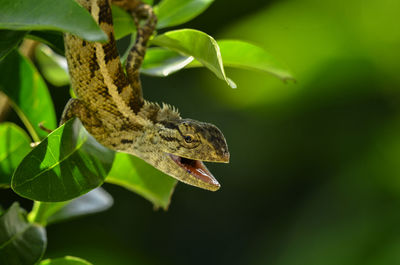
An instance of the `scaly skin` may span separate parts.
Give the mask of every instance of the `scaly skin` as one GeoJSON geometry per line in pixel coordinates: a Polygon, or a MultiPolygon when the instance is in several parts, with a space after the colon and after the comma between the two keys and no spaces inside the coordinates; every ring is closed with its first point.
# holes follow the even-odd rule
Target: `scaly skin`
{"type": "Polygon", "coordinates": [[[113,30],[110,4],[110,0],[77,0],[77,2],[87,9],[109,38],[107,43],[88,42],[68,33],[64,36],[66,56],[68,63],[72,86],[78,98],[69,100],[63,114],[62,123],[75,116],[79,118],[87,130],[102,144],[114,150],[131,154],[141,158],[161,171],[185,183],[209,190],[215,191],[220,187],[219,183],[205,167],[201,161],[218,162],[229,162],[229,154],[225,138],[219,129],[214,125],[189,119],[182,119],[176,109],[168,105],[161,106],[143,99],[141,85],[139,77],[139,70],[145,54],[148,40],[153,33],[157,20],[150,6],[136,0],[114,0],[113,3],[123,8],[132,14],[138,27],[137,40],[128,57],[125,75],[117,50],[113,30]],[[144,25],[140,26],[139,21],[145,19],[144,25]]]}

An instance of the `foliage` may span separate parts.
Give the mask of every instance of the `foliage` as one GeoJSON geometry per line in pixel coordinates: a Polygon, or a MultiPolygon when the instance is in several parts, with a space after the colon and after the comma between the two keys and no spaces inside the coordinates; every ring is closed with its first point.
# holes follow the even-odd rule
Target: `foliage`
{"type": "MultiPolygon", "coordinates": [[[[0,123],[0,185],[6,187],[10,186],[18,195],[35,201],[32,211],[28,214],[16,203],[0,216],[0,261],[7,260],[7,264],[34,264],[40,260],[46,248],[46,237],[44,227],[48,224],[74,217],[107,209],[112,203],[112,198],[104,190],[96,189],[106,181],[129,189],[148,199],[157,207],[167,208],[177,181],[151,167],[137,158],[126,154],[116,153],[100,145],[86,131],[78,119],[73,119],[56,129],[56,116],[52,100],[46,84],[36,67],[23,55],[18,52],[19,45],[25,37],[43,42],[36,50],[37,62],[46,81],[58,87],[69,83],[63,51],[62,32],[69,32],[89,41],[106,41],[106,36],[86,11],[72,0],[51,1],[47,0],[27,1],[14,1],[0,0],[0,89],[5,94],[35,143],[31,145],[31,140],[23,129],[12,123],[0,123]],[[48,134],[38,127],[40,123],[54,131],[48,134]],[[52,12],[48,12],[48,6],[52,6],[52,12]]],[[[185,68],[204,66],[232,87],[237,87],[225,74],[224,66],[263,71],[274,75],[284,80],[293,78],[288,70],[260,47],[241,41],[217,41],[205,33],[190,28],[165,32],[152,38],[151,44],[159,47],[149,48],[141,73],[156,76],[165,76],[185,68]]],[[[172,27],[186,22],[200,14],[211,4],[213,0],[163,0],[153,8],[159,18],[158,29],[172,27]]],[[[117,7],[112,7],[117,40],[131,33],[131,47],[134,42],[135,27],[131,16],[117,7]]],[[[63,264],[90,264],[77,258],[67,257],[59,259],[41,261],[40,265],[63,264]]]]}
{"type": "Polygon", "coordinates": [[[65,256],[67,257],[55,259],[50,259],[44,260],[38,265],[91,265],[91,263],[79,258],[69,256],[65,256]]]}
{"type": "Polygon", "coordinates": [[[47,242],[45,229],[41,226],[27,221],[25,210],[19,207],[18,203],[14,203],[0,218],[0,260],[1,264],[14,265],[22,265],[35,264],[43,256],[47,242]]]}

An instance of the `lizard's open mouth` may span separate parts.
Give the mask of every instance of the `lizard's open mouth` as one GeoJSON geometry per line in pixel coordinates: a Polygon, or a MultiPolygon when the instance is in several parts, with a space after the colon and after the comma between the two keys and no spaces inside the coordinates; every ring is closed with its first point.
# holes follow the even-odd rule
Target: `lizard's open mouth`
{"type": "Polygon", "coordinates": [[[202,161],[185,158],[171,154],[169,154],[169,155],[173,161],[181,167],[187,172],[198,179],[202,181],[217,187],[218,187],[219,189],[220,185],[218,182],[206,167],[202,161]]]}

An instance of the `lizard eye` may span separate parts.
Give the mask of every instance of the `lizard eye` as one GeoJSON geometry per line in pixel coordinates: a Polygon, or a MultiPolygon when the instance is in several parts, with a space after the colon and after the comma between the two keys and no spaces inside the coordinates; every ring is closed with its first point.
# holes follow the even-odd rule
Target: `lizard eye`
{"type": "Polygon", "coordinates": [[[193,140],[191,136],[188,135],[184,137],[186,143],[191,143],[193,140]]]}

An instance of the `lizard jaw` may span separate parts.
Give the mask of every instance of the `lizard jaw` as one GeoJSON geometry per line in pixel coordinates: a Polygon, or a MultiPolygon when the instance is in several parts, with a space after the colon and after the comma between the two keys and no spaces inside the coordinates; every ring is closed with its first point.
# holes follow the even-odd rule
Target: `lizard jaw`
{"type": "Polygon", "coordinates": [[[220,188],[220,184],[218,182],[211,173],[206,167],[203,162],[199,160],[195,160],[182,157],[171,154],[169,154],[170,158],[179,166],[185,170],[189,174],[202,182],[205,182],[209,188],[210,189],[214,191],[218,190],[220,188]]]}

